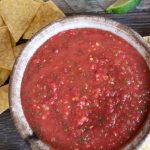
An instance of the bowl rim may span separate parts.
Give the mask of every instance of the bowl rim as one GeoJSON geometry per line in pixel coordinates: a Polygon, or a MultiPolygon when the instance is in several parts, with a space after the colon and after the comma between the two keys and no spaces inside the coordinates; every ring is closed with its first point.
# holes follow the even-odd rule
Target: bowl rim
{"type": "MultiPolygon", "coordinates": [[[[107,26],[106,29],[109,26],[119,33],[124,32],[122,33],[128,35],[130,40],[133,40],[134,44],[130,43],[133,46],[139,45],[138,46],[147,53],[145,57],[144,57],[147,63],[147,60],[149,65],[150,63],[150,48],[148,45],[140,35],[132,29],[122,24],[107,18],[98,16],[84,15],[74,15],[76,16],[67,17],[63,19],[57,21],[45,27],[37,33],[34,35],[32,39],[28,41],[25,47],[20,54],[17,59],[14,65],[12,73],[10,79],[9,95],[10,111],[15,125],[22,138],[26,141],[27,141],[33,150],[52,150],[52,148],[51,148],[41,141],[40,139],[36,138],[28,123],[24,115],[24,112],[22,116],[23,109],[19,110],[17,102],[21,104],[21,100],[20,98],[16,96],[18,90],[16,86],[18,84],[20,84],[20,88],[22,83],[18,83],[18,80],[22,80],[23,75],[22,75],[21,79],[19,79],[18,75],[19,71],[23,73],[24,75],[24,69],[23,71],[19,69],[19,65],[21,61],[25,61],[25,51],[29,51],[29,47],[30,49],[33,45],[31,44],[35,42],[35,41],[40,40],[45,34],[46,30],[52,31],[52,29],[59,26],[60,27],[65,28],[65,24],[73,22],[74,23],[83,23],[83,21],[90,24],[91,23],[96,23],[98,27],[99,26],[103,25],[107,26]]],[[[131,150],[135,149],[140,150],[145,145],[145,141],[149,140],[150,138],[150,112],[149,110],[148,119],[146,120],[146,124],[132,141],[124,147],[123,146],[122,150],[131,150]]],[[[36,49],[32,55],[30,56],[29,61],[35,52],[36,52],[37,48],[36,49]]],[[[53,36],[49,36],[49,38],[42,43],[41,44],[41,45],[50,38],[53,36]]],[[[76,25],[72,24],[72,27],[77,28],[76,25]]],[[[82,27],[87,29],[87,26],[82,27]]],[[[26,67],[28,62],[27,60],[25,68],[26,67]]],[[[103,29],[101,28],[99,27],[99,29],[103,29]]],[[[60,31],[56,32],[59,33],[60,31]]],[[[62,31],[64,31],[63,28],[62,31]]],[[[129,40],[128,43],[130,42],[129,40]]],[[[19,93],[20,95],[20,90],[19,93]]]]}

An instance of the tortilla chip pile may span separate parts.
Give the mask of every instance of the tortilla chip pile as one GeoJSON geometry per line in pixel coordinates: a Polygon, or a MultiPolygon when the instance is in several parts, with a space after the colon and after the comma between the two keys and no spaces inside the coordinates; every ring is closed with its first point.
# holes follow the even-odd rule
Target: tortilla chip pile
{"type": "Polygon", "coordinates": [[[21,51],[24,47],[27,41],[33,37],[39,30],[51,23],[55,21],[64,17],[65,17],[64,13],[50,0],[46,2],[42,0],[1,0],[0,3],[0,113],[4,112],[5,110],[9,108],[8,99],[8,89],[9,85],[7,83],[16,58],[17,58],[21,51]]]}

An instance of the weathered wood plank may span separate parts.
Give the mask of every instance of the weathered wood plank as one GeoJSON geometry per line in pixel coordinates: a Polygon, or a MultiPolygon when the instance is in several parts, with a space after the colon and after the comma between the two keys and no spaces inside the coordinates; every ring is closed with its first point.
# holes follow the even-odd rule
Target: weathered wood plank
{"type": "Polygon", "coordinates": [[[108,5],[112,4],[115,0],[106,0],[108,1],[104,0],[72,0],[74,1],[68,0],[53,0],[56,4],[58,6],[66,13],[74,13],[89,12],[100,12],[104,10],[108,5]]]}
{"type": "Polygon", "coordinates": [[[116,1],[114,0],[97,0],[99,4],[100,4],[103,9],[105,9],[114,2],[116,1]]]}
{"type": "Polygon", "coordinates": [[[0,116],[0,150],[30,150],[29,146],[25,143],[17,132],[15,128],[12,120],[10,114],[9,110],[7,111],[0,116]]]}
{"type": "MultiPolygon", "coordinates": [[[[90,12],[99,12],[103,11],[111,4],[116,0],[53,0],[56,4],[57,5],[66,13],[73,13],[90,12]]],[[[150,0],[142,0],[141,4],[136,8],[138,9],[150,9],[150,0]]]]}
{"type": "Polygon", "coordinates": [[[150,0],[142,0],[141,4],[136,8],[138,9],[150,9],[150,0]]]}
{"type": "Polygon", "coordinates": [[[99,11],[103,11],[103,10],[100,5],[96,0],[72,0],[74,1],[68,0],[63,0],[76,12],[84,12],[82,11],[87,12],[89,12],[94,11],[92,12],[99,11]]]}
{"type": "Polygon", "coordinates": [[[66,13],[75,13],[73,9],[63,0],[53,0],[54,3],[60,8],[61,8],[62,11],[66,13]]]}

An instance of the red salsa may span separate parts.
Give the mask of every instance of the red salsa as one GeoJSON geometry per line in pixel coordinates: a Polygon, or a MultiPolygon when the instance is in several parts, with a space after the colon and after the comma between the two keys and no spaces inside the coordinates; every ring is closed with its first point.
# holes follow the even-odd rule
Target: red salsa
{"type": "Polygon", "coordinates": [[[52,37],[40,47],[31,59],[27,66],[22,82],[21,95],[22,104],[25,116],[30,126],[38,137],[56,150],[117,150],[126,144],[138,133],[146,118],[149,110],[150,98],[150,71],[144,59],[137,51],[137,50],[121,38],[109,32],[101,30],[89,28],[85,28],[81,29],[75,29],[62,32],[52,37]]]}

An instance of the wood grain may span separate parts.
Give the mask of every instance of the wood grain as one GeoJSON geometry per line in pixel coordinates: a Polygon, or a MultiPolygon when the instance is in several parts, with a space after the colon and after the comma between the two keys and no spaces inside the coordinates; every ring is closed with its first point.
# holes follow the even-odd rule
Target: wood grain
{"type": "Polygon", "coordinates": [[[141,3],[137,8],[138,9],[150,9],[150,0],[142,0],[141,3]]]}
{"type": "MultiPolygon", "coordinates": [[[[85,12],[83,13],[88,12],[100,12],[104,11],[107,7],[115,1],[116,0],[52,0],[66,13],[80,13],[85,12]]],[[[142,0],[140,5],[136,8],[139,9],[150,9],[150,0],[142,0]]]]}
{"type": "Polygon", "coordinates": [[[87,12],[91,12],[92,9],[94,11],[92,12],[102,11],[103,11],[103,10],[100,5],[96,0],[75,0],[71,1],[69,0],[65,0],[66,3],[76,12],[84,12],[82,11],[87,12]]]}
{"type": "Polygon", "coordinates": [[[61,0],[53,0],[58,7],[62,9],[63,12],[68,13],[76,13],[74,11],[65,1],[61,0]]]}
{"type": "Polygon", "coordinates": [[[20,136],[17,132],[15,128],[9,111],[7,111],[1,115],[0,118],[0,150],[30,150],[28,145],[22,140],[20,136]]]}

